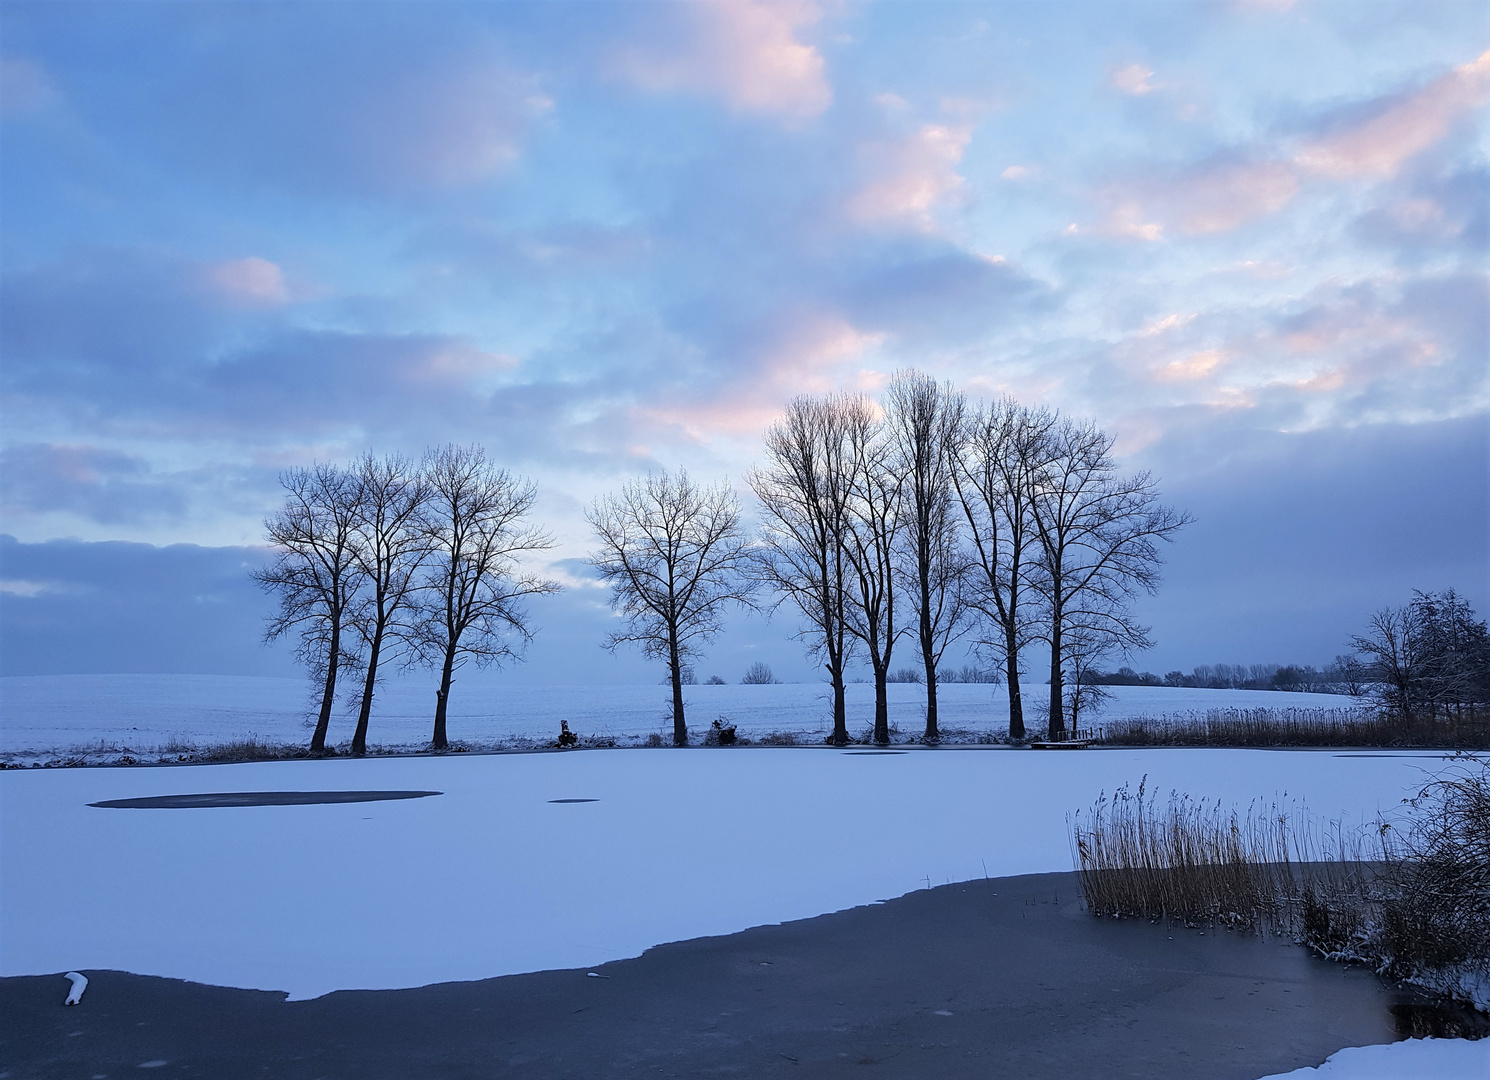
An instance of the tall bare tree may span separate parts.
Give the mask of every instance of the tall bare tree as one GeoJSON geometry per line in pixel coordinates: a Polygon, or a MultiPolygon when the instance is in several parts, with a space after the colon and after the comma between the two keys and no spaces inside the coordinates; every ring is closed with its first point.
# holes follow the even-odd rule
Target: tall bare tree
{"type": "Polygon", "coordinates": [[[1162,562],[1157,542],[1172,540],[1174,533],[1193,519],[1159,504],[1155,484],[1148,472],[1122,477],[1111,454],[1112,438],[1092,424],[1060,418],[1046,432],[1037,467],[1031,472],[1029,510],[1040,547],[1041,581],[1049,621],[1045,637],[1050,649],[1050,689],[1047,735],[1054,740],[1065,735],[1064,672],[1070,657],[1068,634],[1088,654],[1148,647],[1147,629],[1133,620],[1129,602],[1141,592],[1155,591],[1162,562]]]}
{"type": "Polygon", "coordinates": [[[801,635],[823,660],[833,689],[833,742],[847,744],[844,671],[853,644],[848,625],[848,577],[851,571],[846,542],[851,523],[850,446],[840,399],[801,396],[789,403],[784,417],[766,431],[767,466],[753,471],[749,480],[765,511],[755,570],[763,583],[777,592],[780,601],[790,598],[808,623],[801,635]]]}
{"type": "Polygon", "coordinates": [[[699,646],[721,631],[725,612],[732,605],[749,605],[753,582],[745,572],[749,558],[738,500],[727,484],[700,488],[681,470],[675,476],[662,472],[625,484],[620,494],[598,499],[587,516],[601,544],[589,561],[612,590],[611,607],[625,619],[625,628],[610,634],[605,646],[611,650],[629,642],[641,645],[646,656],[666,662],[672,690],[673,744],[683,746],[688,738],[683,695],[686,661],[699,655],[699,646]]]}
{"type": "Polygon", "coordinates": [[[365,754],[370,716],[381,661],[391,642],[410,628],[403,621],[412,610],[418,575],[430,551],[430,538],[425,515],[429,490],[417,467],[403,456],[392,455],[379,459],[369,452],[357,460],[350,471],[355,494],[353,522],[355,558],[365,584],[351,622],[367,648],[360,708],[351,747],[352,754],[365,754]]]}
{"type": "Polygon", "coordinates": [[[264,590],[279,595],[279,609],[266,628],[265,638],[268,642],[292,633],[298,635],[297,656],[321,685],[321,701],[310,750],[324,753],[339,672],[344,665],[358,663],[357,654],[347,647],[348,620],[364,574],[357,557],[357,485],[347,471],[327,463],[289,470],[279,478],[288,495],[281,510],[265,521],[266,537],[276,550],[270,566],[253,572],[253,578],[264,590]]]}
{"type": "Polygon", "coordinates": [[[537,496],[534,486],[489,463],[481,446],[448,446],[427,456],[423,470],[428,489],[430,555],[421,593],[421,616],[413,643],[422,659],[440,668],[432,742],[435,750],[448,747],[446,720],[450,690],[457,672],[469,661],[484,666],[519,657],[532,636],[523,599],[559,591],[559,583],[522,571],[522,558],[551,548],[555,543],[548,533],[526,521],[537,496]]]}
{"type": "Polygon", "coordinates": [[[873,405],[862,396],[850,396],[838,402],[844,418],[848,442],[850,513],[846,536],[851,569],[848,629],[864,645],[873,671],[875,690],[874,740],[882,745],[890,742],[887,685],[893,649],[906,630],[896,619],[896,560],[903,521],[902,509],[903,475],[893,439],[873,405]]]}
{"type": "Polygon", "coordinates": [[[924,669],[927,700],[924,738],[931,742],[939,738],[937,668],[946,649],[967,630],[964,594],[965,564],[960,548],[952,473],[951,454],[963,407],[960,395],[919,371],[900,371],[892,379],[885,393],[886,423],[894,441],[904,482],[901,505],[904,520],[902,574],[916,622],[916,637],[924,669]]]}
{"type": "Polygon", "coordinates": [[[968,601],[994,632],[979,644],[1002,663],[1009,701],[1009,734],[1013,739],[1026,736],[1021,683],[1020,651],[1029,642],[1040,596],[1032,591],[1031,575],[1038,572],[1036,531],[1031,517],[1032,475],[1054,418],[1047,410],[1032,410],[1006,398],[965,411],[952,454],[952,480],[965,518],[970,554],[968,601]]]}

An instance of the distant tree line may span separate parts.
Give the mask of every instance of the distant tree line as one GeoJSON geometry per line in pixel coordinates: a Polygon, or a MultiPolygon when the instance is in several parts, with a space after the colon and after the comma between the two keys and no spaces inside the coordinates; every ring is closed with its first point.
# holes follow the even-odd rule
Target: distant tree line
{"type": "MultiPolygon", "coordinates": [[[[1060,739],[1083,706],[1087,674],[1102,657],[1148,647],[1147,631],[1131,615],[1131,600],[1157,587],[1161,544],[1190,520],[1162,504],[1149,474],[1124,475],[1112,457],[1112,438],[1093,425],[1012,401],[979,402],[914,370],[894,375],[881,401],[846,393],[797,397],[765,435],[765,462],[747,478],[761,505],[761,523],[753,537],[743,525],[739,504],[726,484],[700,488],[685,474],[652,474],[595,503],[589,517],[600,545],[590,561],[612,589],[612,606],[625,622],[606,645],[636,644],[668,667],[675,744],[688,741],[683,695],[690,660],[721,628],[726,609],[792,607],[802,616],[800,638],[823,664],[832,688],[833,742],[846,743],[845,673],[854,657],[869,663],[875,683],[874,741],[890,740],[887,683],[918,678],[926,686],[925,740],[939,738],[937,682],[950,680],[941,662],[953,643],[969,638],[977,655],[1001,669],[1010,696],[1010,736],[1025,738],[1022,657],[1031,646],[1044,646],[1048,656],[1047,736],[1060,739]],[[912,669],[891,667],[903,640],[920,664],[912,669]]],[[[984,681],[987,670],[963,668],[949,681],[984,681]]]]}
{"type": "Polygon", "coordinates": [[[1438,593],[1418,591],[1406,605],[1381,609],[1370,618],[1366,632],[1351,639],[1352,652],[1337,656],[1329,666],[1260,664],[1196,666],[1189,674],[1173,670],[1162,677],[1125,666],[1111,672],[1092,670],[1083,673],[1082,682],[1098,687],[1131,685],[1312,692],[1371,698],[1388,711],[1403,718],[1452,719],[1467,716],[1490,705],[1490,633],[1469,604],[1451,588],[1438,593]]]}
{"type": "Polygon", "coordinates": [[[1360,661],[1353,657],[1340,656],[1333,664],[1323,668],[1307,665],[1252,664],[1248,665],[1217,664],[1197,666],[1187,673],[1175,669],[1161,676],[1151,672],[1139,672],[1126,665],[1109,672],[1094,670],[1084,674],[1083,680],[1093,685],[1113,686],[1185,687],[1215,689],[1280,690],[1319,693],[1360,695],[1365,685],[1364,672],[1360,661]]]}

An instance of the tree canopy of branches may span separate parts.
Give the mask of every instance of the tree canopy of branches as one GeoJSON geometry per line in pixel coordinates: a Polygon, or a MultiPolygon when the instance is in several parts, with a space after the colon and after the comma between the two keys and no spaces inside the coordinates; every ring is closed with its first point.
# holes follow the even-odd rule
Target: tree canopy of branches
{"type": "Polygon", "coordinates": [[[721,631],[726,610],[733,605],[749,605],[753,582],[745,572],[749,559],[738,501],[729,486],[699,487],[681,470],[676,476],[660,472],[625,485],[620,493],[597,500],[587,517],[601,545],[589,561],[611,588],[611,606],[625,621],[624,629],[611,633],[605,645],[612,650],[628,642],[641,645],[646,656],[666,662],[671,688],[674,745],[686,745],[688,737],[682,688],[687,659],[700,655],[698,647],[721,631]]]}
{"type": "Polygon", "coordinates": [[[901,509],[903,518],[901,575],[916,622],[916,635],[925,674],[926,694],[925,739],[933,741],[939,738],[937,668],[948,646],[967,630],[964,584],[966,567],[961,547],[954,494],[952,456],[962,409],[962,396],[918,371],[901,371],[892,378],[885,395],[886,424],[894,444],[898,470],[902,478],[901,509]]]}
{"type": "Polygon", "coordinates": [[[350,473],[331,464],[289,470],[279,478],[287,493],[283,508],[265,521],[266,537],[276,552],[270,565],[251,574],[260,587],[278,596],[278,609],[266,628],[266,642],[291,634],[298,635],[296,654],[321,684],[321,701],[310,750],[324,753],[339,671],[343,665],[358,663],[356,654],[347,649],[345,638],[352,607],[364,574],[357,552],[356,481],[350,473]]]}
{"type": "Polygon", "coordinates": [[[749,481],[763,508],[764,516],[755,574],[783,600],[790,597],[807,622],[802,634],[815,654],[823,659],[833,690],[833,741],[840,745],[847,743],[844,671],[853,642],[849,630],[847,537],[851,526],[850,445],[840,397],[816,398],[802,396],[791,401],[782,419],[771,426],[765,435],[767,466],[753,471],[749,481]]]}
{"type": "Polygon", "coordinates": [[[391,641],[410,630],[404,619],[416,599],[419,572],[429,553],[429,532],[425,515],[429,492],[421,473],[410,461],[396,454],[379,459],[369,452],[356,461],[351,470],[347,494],[352,498],[353,552],[364,586],[357,598],[351,622],[366,648],[363,692],[351,748],[353,754],[365,754],[370,716],[381,661],[391,641]]]}
{"type": "Polygon", "coordinates": [[[870,401],[858,395],[839,400],[848,439],[849,520],[846,536],[851,573],[847,628],[864,645],[873,674],[875,688],[874,741],[884,745],[890,740],[887,684],[894,647],[906,630],[896,620],[897,559],[903,522],[904,476],[894,438],[870,401]]]}
{"type": "Polygon", "coordinates": [[[482,667],[518,657],[532,636],[523,599],[559,591],[559,583],[522,571],[522,558],[555,546],[548,533],[527,523],[537,494],[533,486],[488,463],[483,448],[448,446],[427,456],[423,469],[429,490],[428,510],[430,553],[421,592],[421,611],[412,641],[419,657],[440,670],[432,743],[435,750],[448,747],[446,720],[450,690],[456,673],[469,661],[482,667]]]}
{"type": "Polygon", "coordinates": [[[1374,682],[1381,703],[1404,717],[1420,714],[1452,716],[1490,702],[1490,639],[1485,622],[1478,620],[1471,606],[1451,588],[1441,593],[1417,592],[1409,603],[1399,608],[1384,608],[1371,617],[1367,633],[1353,638],[1352,647],[1367,659],[1367,677],[1374,682]]]}
{"type": "Polygon", "coordinates": [[[1047,611],[1043,636],[1050,646],[1049,739],[1063,738],[1065,731],[1064,672],[1073,659],[1085,668],[1110,649],[1125,651],[1148,647],[1147,631],[1132,618],[1129,603],[1138,593],[1156,590],[1161,560],[1157,542],[1168,540],[1192,519],[1160,504],[1151,475],[1120,476],[1111,454],[1112,438],[1092,424],[1059,418],[1044,433],[1030,477],[1029,512],[1039,546],[1041,572],[1038,579],[1047,611]]]}
{"type": "Polygon", "coordinates": [[[1030,576],[1039,572],[1037,556],[1038,543],[1030,510],[1035,491],[1034,470],[1055,417],[1046,410],[1031,410],[1008,398],[973,407],[963,412],[953,448],[951,478],[964,515],[969,557],[967,601],[992,631],[978,642],[990,658],[1002,663],[1009,702],[1009,735],[1017,740],[1026,737],[1019,656],[1023,647],[1031,641],[1039,600],[1030,576]]]}

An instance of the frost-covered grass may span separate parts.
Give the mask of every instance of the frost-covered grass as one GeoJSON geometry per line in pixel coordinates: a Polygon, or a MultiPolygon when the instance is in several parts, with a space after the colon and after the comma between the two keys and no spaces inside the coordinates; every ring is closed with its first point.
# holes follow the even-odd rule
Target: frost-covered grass
{"type": "MultiPolygon", "coordinates": [[[[311,691],[303,680],[255,677],[98,675],[0,678],[0,760],[21,764],[116,764],[123,758],[147,762],[213,760],[236,744],[243,761],[289,756],[310,742],[311,691]]],[[[451,698],[450,738],[468,749],[528,749],[553,743],[564,719],[587,745],[646,745],[652,735],[671,741],[668,689],[662,685],[517,687],[500,676],[471,672],[458,681],[451,698]]],[[[700,740],[714,718],[725,717],[749,744],[820,745],[831,729],[829,690],[822,684],[759,685],[692,686],[685,689],[691,728],[700,740]]],[[[1347,699],[1295,693],[1116,686],[1100,721],[1210,709],[1335,707],[1347,699]]],[[[369,735],[372,753],[408,753],[428,746],[434,701],[432,685],[418,679],[390,680],[377,697],[369,735]]],[[[985,684],[949,684],[939,688],[940,724],[948,742],[993,742],[1008,730],[1008,699],[1001,688],[985,684]]],[[[924,728],[925,691],[915,683],[890,685],[891,719],[901,743],[916,739],[924,728]]],[[[861,682],[848,687],[849,729],[856,736],[869,733],[873,717],[873,686],[861,682]]],[[[356,722],[351,711],[339,706],[331,724],[330,744],[346,746],[356,722]]],[[[1040,688],[1032,687],[1027,720],[1034,727],[1040,688]]]]}

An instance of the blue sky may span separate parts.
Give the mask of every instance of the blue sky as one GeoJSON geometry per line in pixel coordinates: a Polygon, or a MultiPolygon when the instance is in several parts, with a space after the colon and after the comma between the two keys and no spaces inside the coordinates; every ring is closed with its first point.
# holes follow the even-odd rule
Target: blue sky
{"type": "MultiPolygon", "coordinates": [[[[5,671],[40,670],[61,646],[27,627],[116,610],[138,580],[137,556],[165,565],[195,544],[240,567],[288,465],[472,439],[541,486],[540,514],[561,538],[554,571],[576,586],[542,618],[566,644],[604,637],[602,600],[572,569],[588,547],[582,507],[629,476],[659,466],[740,482],[757,455],[760,431],[793,394],[845,387],[873,391],[901,365],[1097,419],[1197,522],[1175,545],[1165,591],[1142,607],[1160,645],[1140,666],[1332,657],[1369,611],[1419,588],[1460,587],[1483,609],[1486,601],[1486,102],[1490,95],[1490,15],[1481,3],[721,3],[7,4],[0,14],[0,273],[3,433],[5,671]]],[[[233,591],[208,667],[249,669],[256,598],[233,591]]],[[[135,670],[169,670],[181,653],[169,603],[143,625],[135,670]]],[[[797,664],[787,628],[751,625],[719,645],[730,658],[759,650],[797,664]]],[[[102,644],[69,661],[77,671],[120,665],[102,644]]],[[[152,588],[192,596],[186,564],[152,588]]],[[[553,676],[540,643],[528,678],[553,676]]]]}

